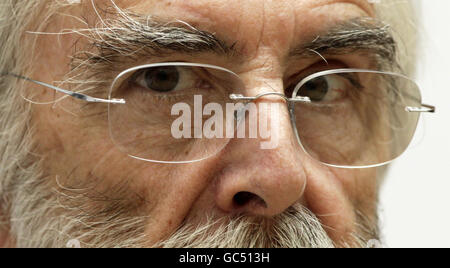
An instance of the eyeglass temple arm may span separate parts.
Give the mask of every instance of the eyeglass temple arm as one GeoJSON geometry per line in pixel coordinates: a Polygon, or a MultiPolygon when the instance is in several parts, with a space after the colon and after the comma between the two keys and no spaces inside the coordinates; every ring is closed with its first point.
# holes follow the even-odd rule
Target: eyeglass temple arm
{"type": "Polygon", "coordinates": [[[2,73],[1,76],[6,76],[8,75],[21,79],[40,85],[54,90],[56,91],[70,96],[84,101],[95,103],[99,103],[120,104],[124,104],[127,102],[123,99],[109,99],[111,100],[92,97],[84,94],[74,92],[59,88],[49,84],[39,81],[31,79],[26,77],[11,73],[2,73]]]}

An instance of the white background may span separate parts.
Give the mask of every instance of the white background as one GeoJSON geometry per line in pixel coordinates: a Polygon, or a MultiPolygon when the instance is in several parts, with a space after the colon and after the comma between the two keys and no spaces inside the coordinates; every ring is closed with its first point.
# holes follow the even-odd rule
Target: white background
{"type": "Polygon", "coordinates": [[[416,79],[422,90],[424,103],[435,105],[438,109],[436,114],[425,115],[421,120],[419,132],[405,156],[395,162],[388,173],[386,181],[382,188],[380,212],[382,233],[387,247],[450,247],[450,0],[416,0],[420,23],[418,32],[422,40],[422,53],[420,57],[416,79]]]}

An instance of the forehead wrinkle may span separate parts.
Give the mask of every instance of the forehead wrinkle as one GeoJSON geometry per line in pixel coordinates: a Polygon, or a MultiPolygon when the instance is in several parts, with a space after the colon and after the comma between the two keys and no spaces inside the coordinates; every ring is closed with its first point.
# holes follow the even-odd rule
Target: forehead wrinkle
{"type": "Polygon", "coordinates": [[[311,2],[314,3],[309,7],[314,8],[315,8],[328,5],[340,3],[344,3],[353,4],[357,6],[367,14],[368,16],[373,17],[375,16],[375,12],[373,4],[371,4],[366,0],[316,0],[311,2]]]}

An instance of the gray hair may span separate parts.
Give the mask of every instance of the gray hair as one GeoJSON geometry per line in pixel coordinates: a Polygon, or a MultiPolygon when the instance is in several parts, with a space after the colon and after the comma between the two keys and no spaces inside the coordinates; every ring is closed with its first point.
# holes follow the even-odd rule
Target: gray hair
{"type": "MultiPolygon", "coordinates": [[[[0,183],[0,232],[9,232],[10,225],[11,211],[13,207],[19,205],[14,197],[19,196],[21,185],[26,184],[27,175],[36,167],[37,163],[26,162],[29,158],[29,152],[32,145],[32,131],[29,124],[31,109],[30,104],[22,101],[18,92],[21,85],[19,81],[6,76],[0,76],[0,183]]],[[[26,61],[31,50],[29,49],[32,44],[23,42],[24,38],[24,33],[27,25],[31,25],[32,20],[42,8],[42,1],[36,0],[11,0],[0,3],[0,72],[2,73],[7,71],[20,73],[26,70],[30,63],[26,61]]]]}
{"type": "MultiPolygon", "coordinates": [[[[49,183],[39,172],[40,163],[39,157],[33,154],[33,126],[31,121],[32,105],[21,98],[20,89],[23,85],[23,81],[5,76],[0,76],[0,233],[4,232],[12,234],[17,240],[21,237],[29,237],[34,232],[38,235],[43,235],[41,230],[37,229],[39,218],[48,217],[51,210],[44,207],[55,206],[55,201],[49,196],[51,192],[38,194],[40,189],[50,189],[49,183]],[[31,206],[37,201],[44,209],[35,212],[31,206]],[[44,214],[36,218],[32,212],[44,214]],[[35,176],[35,180],[30,180],[30,176],[35,176]],[[29,215],[22,215],[27,211],[29,215]]],[[[50,18],[61,8],[70,5],[70,1],[16,0],[3,0],[0,4],[0,73],[11,72],[25,75],[32,70],[32,61],[36,36],[27,33],[27,31],[44,32],[50,18]],[[41,21],[37,25],[35,21],[41,21]]],[[[382,1],[376,8],[378,16],[395,30],[395,35],[401,46],[398,61],[402,66],[406,73],[411,75],[414,69],[416,41],[413,12],[409,1],[382,1]]],[[[49,245],[33,241],[15,241],[16,245],[49,245]]],[[[50,229],[57,229],[58,226],[45,226],[50,229]]],[[[125,243],[121,245],[129,245],[133,243],[125,243]]],[[[122,223],[128,223],[125,219],[122,223]]]]}

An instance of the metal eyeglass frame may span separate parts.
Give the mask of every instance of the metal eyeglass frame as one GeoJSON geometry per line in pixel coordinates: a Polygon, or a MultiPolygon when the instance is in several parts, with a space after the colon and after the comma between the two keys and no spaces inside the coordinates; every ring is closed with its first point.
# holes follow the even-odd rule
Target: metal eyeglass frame
{"type": "MultiPolygon", "coordinates": [[[[303,146],[298,133],[295,120],[294,109],[294,104],[299,102],[306,103],[312,103],[309,97],[296,96],[301,87],[313,79],[326,75],[342,73],[351,73],[355,72],[360,73],[370,73],[391,75],[401,77],[416,83],[409,78],[401,74],[396,73],[362,69],[334,69],[315,73],[305,78],[296,85],[291,98],[287,97],[285,94],[277,92],[268,92],[257,95],[253,97],[247,97],[241,94],[230,94],[229,96],[230,100],[241,101],[248,103],[255,101],[266,96],[277,96],[283,98],[287,103],[292,126],[299,144],[305,153],[309,155],[303,146]]],[[[87,95],[59,88],[49,84],[16,74],[7,72],[5,73],[1,73],[0,76],[12,76],[21,79],[49,88],[66,95],[91,103],[100,103],[117,105],[126,104],[126,100],[113,98],[107,99],[98,98],[87,95]]],[[[230,70],[214,65],[196,63],[176,62],[167,62],[165,63],[158,63],[138,66],[126,70],[120,74],[115,78],[114,82],[124,74],[136,69],[146,68],[170,65],[200,67],[211,68],[224,71],[234,75],[239,78],[239,76],[230,70]]],[[[405,107],[405,112],[416,113],[436,113],[435,105],[421,104],[421,107],[405,107]]],[[[333,167],[350,169],[378,167],[390,163],[396,159],[393,159],[387,162],[374,165],[360,167],[348,166],[341,166],[329,164],[321,162],[324,165],[333,167]]],[[[188,161],[187,163],[197,162],[205,159],[201,159],[197,161],[188,161]]],[[[172,162],[163,162],[167,164],[172,162]]]]}

